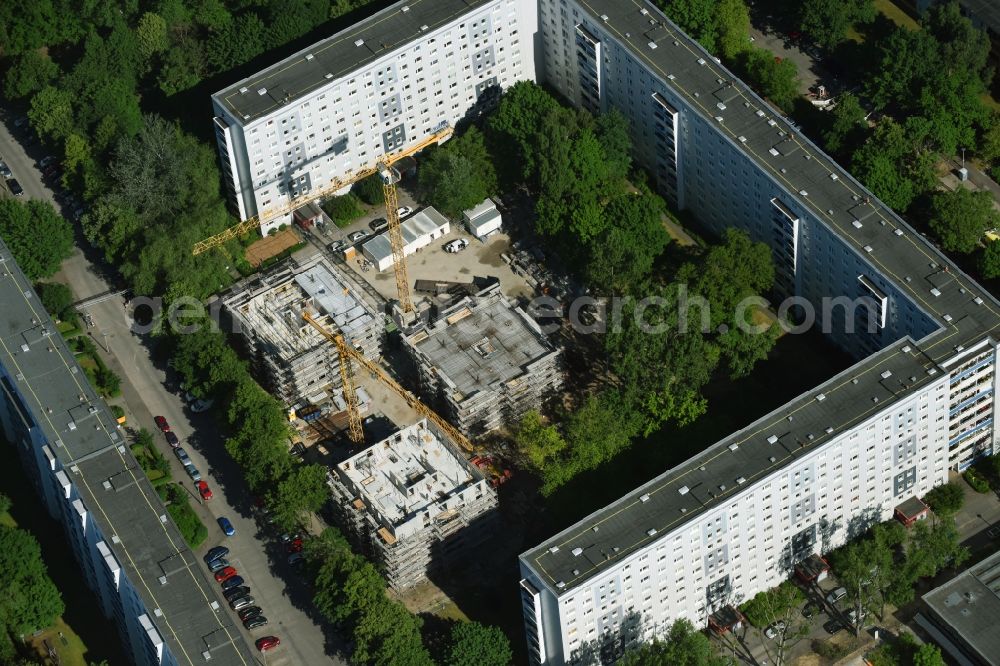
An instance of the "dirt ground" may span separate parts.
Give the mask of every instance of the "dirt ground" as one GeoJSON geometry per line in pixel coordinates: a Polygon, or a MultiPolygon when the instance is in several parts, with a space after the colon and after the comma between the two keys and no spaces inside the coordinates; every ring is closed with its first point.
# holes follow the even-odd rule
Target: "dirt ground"
{"type": "Polygon", "coordinates": [[[256,267],[269,258],[275,256],[299,243],[301,239],[293,228],[289,227],[284,230],[255,242],[248,247],[245,252],[245,258],[252,266],[256,267]]]}

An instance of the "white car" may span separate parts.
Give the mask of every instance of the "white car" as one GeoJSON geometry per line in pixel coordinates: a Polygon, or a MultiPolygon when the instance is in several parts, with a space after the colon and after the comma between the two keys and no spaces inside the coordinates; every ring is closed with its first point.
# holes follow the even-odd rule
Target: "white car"
{"type": "Polygon", "coordinates": [[[451,253],[457,253],[465,249],[468,245],[468,240],[463,238],[462,238],[451,241],[444,246],[445,251],[451,253]]]}
{"type": "Polygon", "coordinates": [[[409,216],[414,212],[412,208],[406,206],[402,206],[397,209],[397,214],[399,219],[403,219],[409,216]]]}

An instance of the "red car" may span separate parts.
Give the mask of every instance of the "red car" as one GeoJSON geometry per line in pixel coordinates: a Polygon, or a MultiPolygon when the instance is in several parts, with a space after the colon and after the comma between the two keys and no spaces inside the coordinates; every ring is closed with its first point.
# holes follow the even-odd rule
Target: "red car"
{"type": "Polygon", "coordinates": [[[288,553],[297,553],[302,551],[303,547],[303,541],[301,538],[297,538],[287,544],[286,548],[288,553]]]}
{"type": "Polygon", "coordinates": [[[195,484],[203,500],[209,500],[213,498],[213,494],[207,483],[204,481],[199,481],[195,484]]]}
{"type": "Polygon", "coordinates": [[[266,636],[257,640],[255,644],[258,650],[262,652],[272,649],[280,644],[280,639],[275,636],[266,636]]]}
{"type": "Polygon", "coordinates": [[[155,416],[154,421],[160,430],[165,433],[170,431],[171,429],[167,421],[164,416],[155,416]]]}
{"type": "Polygon", "coordinates": [[[233,576],[237,575],[237,571],[234,567],[228,566],[215,573],[215,580],[220,583],[233,576]]]}

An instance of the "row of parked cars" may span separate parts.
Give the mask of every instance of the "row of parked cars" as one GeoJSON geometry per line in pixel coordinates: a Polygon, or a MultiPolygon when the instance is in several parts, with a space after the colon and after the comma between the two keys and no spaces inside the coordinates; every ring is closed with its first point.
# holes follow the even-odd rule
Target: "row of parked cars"
{"type": "MultiPolygon", "coordinates": [[[[220,583],[224,596],[232,609],[236,612],[244,627],[248,630],[258,629],[267,625],[269,621],[263,614],[262,609],[257,605],[254,597],[250,595],[250,588],[226,558],[229,553],[229,549],[223,546],[216,546],[209,550],[204,559],[209,569],[214,575],[215,580],[220,583]]],[[[280,639],[276,636],[264,636],[255,641],[256,647],[262,652],[272,649],[280,644],[280,639]]]]}

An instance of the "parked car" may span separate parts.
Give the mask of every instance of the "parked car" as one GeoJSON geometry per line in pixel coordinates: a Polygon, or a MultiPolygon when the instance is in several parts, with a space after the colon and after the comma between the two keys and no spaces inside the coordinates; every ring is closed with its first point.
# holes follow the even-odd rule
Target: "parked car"
{"type": "Polygon", "coordinates": [[[4,162],[0,161],[0,177],[7,178],[11,178],[13,175],[10,169],[4,162]]]}
{"type": "Polygon", "coordinates": [[[784,621],[779,620],[766,628],[764,633],[766,637],[770,639],[774,639],[780,634],[784,632],[786,625],[784,621]]]}
{"type": "Polygon", "coordinates": [[[846,588],[842,587],[838,587],[826,596],[826,601],[831,605],[835,604],[846,596],[847,592],[846,588]]]}
{"type": "Polygon", "coordinates": [[[205,501],[213,499],[213,494],[206,481],[198,481],[195,485],[198,490],[201,497],[205,501]]]}
{"type": "MultiPolygon", "coordinates": [[[[859,623],[856,609],[852,609],[847,612],[847,618],[849,622],[853,625],[857,625],[859,623]]],[[[866,615],[863,610],[860,617],[860,622],[863,623],[865,619],[866,615]]]]}
{"type": "Polygon", "coordinates": [[[299,552],[294,552],[288,556],[287,561],[289,565],[296,566],[302,564],[304,561],[304,557],[303,553],[299,552]]]}
{"type": "Polygon", "coordinates": [[[832,619],[823,624],[823,629],[829,634],[835,634],[842,629],[842,625],[840,621],[836,619],[832,619]]]}
{"type": "Polygon", "coordinates": [[[186,451],[183,448],[177,447],[174,450],[175,455],[182,464],[186,464],[190,463],[190,459],[186,451]]]}
{"type": "Polygon", "coordinates": [[[216,546],[209,550],[204,557],[205,564],[210,564],[214,561],[227,556],[230,552],[228,548],[223,546],[216,546]]]}
{"type": "Polygon", "coordinates": [[[289,543],[298,540],[302,540],[302,535],[298,533],[283,533],[280,538],[283,543],[289,543]]]}
{"type": "Polygon", "coordinates": [[[179,447],[180,443],[179,439],[175,433],[171,431],[164,432],[166,440],[171,447],[175,449],[179,447]]]}
{"type": "Polygon", "coordinates": [[[40,168],[44,169],[54,162],[56,158],[50,155],[47,155],[39,160],[38,165],[40,168]]]}
{"type": "Polygon", "coordinates": [[[199,413],[205,412],[213,406],[215,400],[209,399],[197,399],[190,403],[192,412],[199,413]]]}
{"type": "Polygon", "coordinates": [[[451,241],[444,246],[445,251],[451,253],[457,253],[465,249],[468,245],[468,240],[463,238],[462,238],[451,241]]]}
{"type": "Polygon", "coordinates": [[[397,209],[397,214],[400,219],[403,219],[409,216],[414,212],[413,209],[407,206],[402,206],[397,209]]]}
{"type": "Polygon", "coordinates": [[[344,249],[345,245],[344,240],[338,240],[330,243],[327,248],[331,253],[335,253],[344,249]]]}
{"type": "Polygon", "coordinates": [[[369,227],[373,233],[379,233],[384,230],[388,228],[388,221],[384,218],[376,218],[369,223],[369,227]]]}
{"type": "Polygon", "coordinates": [[[24,192],[23,188],[18,181],[14,178],[9,178],[7,182],[8,187],[13,195],[18,196],[22,196],[24,192]]]}
{"type": "Polygon", "coordinates": [[[275,636],[267,636],[259,639],[255,642],[255,645],[259,651],[265,651],[277,647],[280,643],[280,639],[275,636]]]}
{"type": "Polygon", "coordinates": [[[243,585],[241,586],[236,586],[223,591],[223,596],[228,600],[236,599],[247,596],[251,589],[247,586],[243,585]]]}
{"type": "Polygon", "coordinates": [[[210,571],[214,573],[230,565],[228,560],[223,557],[212,561],[209,565],[210,571]]]}
{"type": "Polygon", "coordinates": [[[193,481],[197,482],[202,480],[200,472],[189,460],[184,466],[185,471],[193,481]]]}
{"type": "Polygon", "coordinates": [[[238,616],[242,622],[248,619],[261,614],[263,610],[258,606],[252,606],[244,608],[238,612],[238,616]]]}
{"type": "Polygon", "coordinates": [[[810,619],[822,610],[815,605],[810,603],[803,607],[802,612],[801,610],[802,616],[806,619],[810,619]]]}
{"type": "Polygon", "coordinates": [[[367,237],[369,235],[363,231],[358,231],[349,235],[349,240],[353,243],[357,242],[367,237]]]}
{"type": "Polygon", "coordinates": [[[230,520],[226,517],[219,517],[217,521],[220,527],[225,534],[230,537],[235,535],[235,529],[230,520]]]}
{"type": "Polygon", "coordinates": [[[298,538],[286,544],[286,551],[289,553],[300,553],[303,549],[303,540],[300,538],[298,538]]]}
{"type": "Polygon", "coordinates": [[[172,431],[168,422],[164,416],[159,415],[154,417],[154,421],[157,427],[164,433],[172,431]]]}
{"type": "Polygon", "coordinates": [[[249,595],[230,600],[229,605],[234,610],[238,610],[255,604],[255,599],[249,595]]]}
{"type": "Polygon", "coordinates": [[[243,585],[244,580],[241,576],[237,575],[229,578],[223,581],[221,586],[224,591],[227,591],[237,587],[243,585]]]}
{"type": "Polygon", "coordinates": [[[1000,536],[1000,526],[995,526],[986,531],[986,533],[989,538],[994,539],[1000,536]]]}
{"type": "Polygon", "coordinates": [[[215,580],[220,583],[229,578],[237,575],[237,571],[233,566],[228,566],[214,573],[215,580]]]}
{"type": "Polygon", "coordinates": [[[249,630],[255,629],[264,626],[268,624],[268,620],[265,616],[261,615],[257,615],[243,621],[243,624],[246,629],[249,630]]]}

